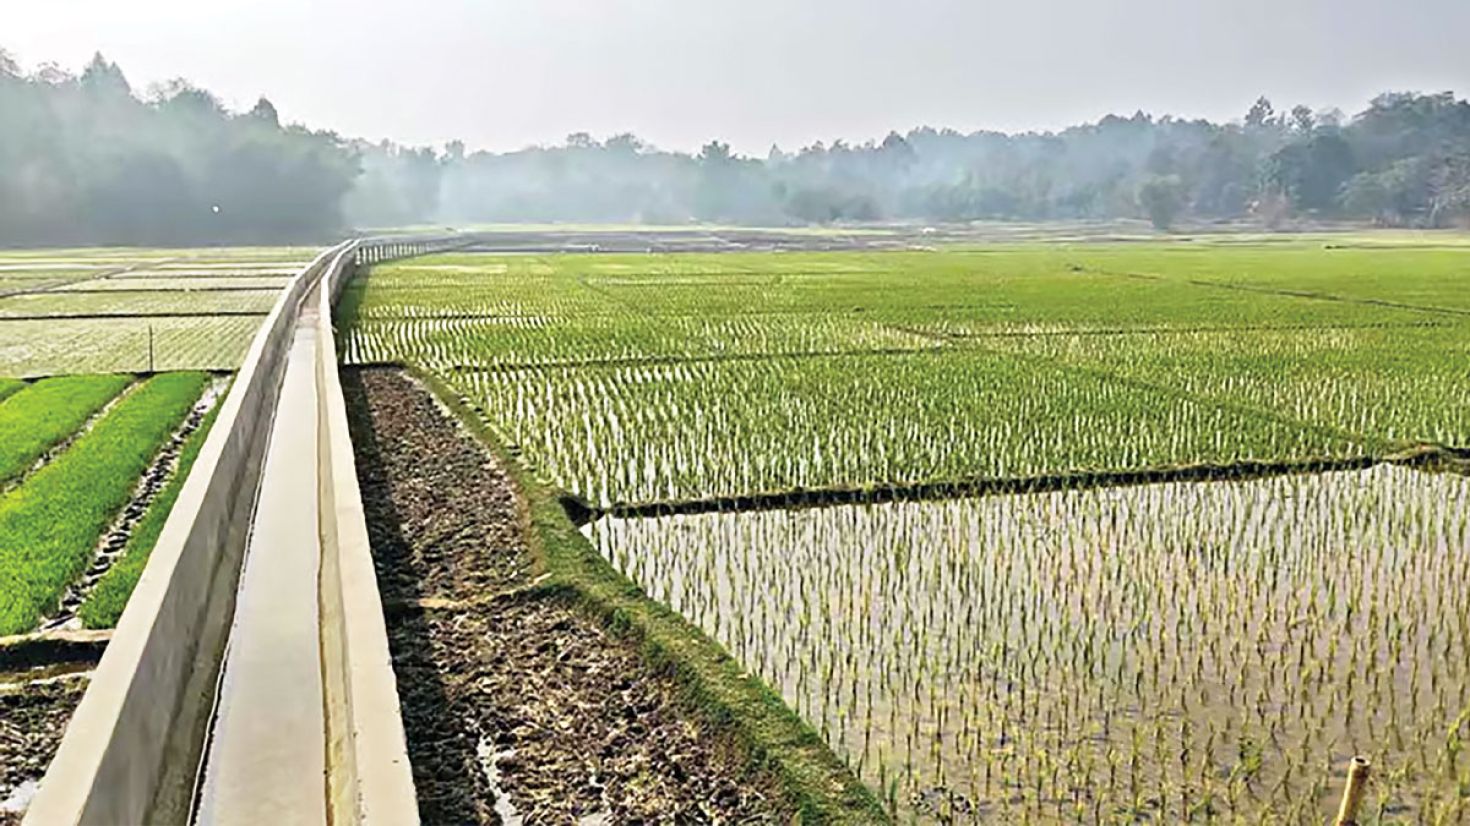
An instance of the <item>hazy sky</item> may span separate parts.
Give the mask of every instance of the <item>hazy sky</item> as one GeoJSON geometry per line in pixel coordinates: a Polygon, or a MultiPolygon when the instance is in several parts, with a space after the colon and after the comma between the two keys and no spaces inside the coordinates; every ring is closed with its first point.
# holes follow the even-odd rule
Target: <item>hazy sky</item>
{"type": "Polygon", "coordinates": [[[558,141],[574,130],[606,135],[629,130],[662,147],[689,149],[717,136],[741,151],[763,155],[773,141],[788,149],[839,136],[855,142],[923,124],[1011,131],[1059,127],[1111,113],[1148,112],[1235,119],[1263,92],[1281,108],[1299,102],[1354,111],[1380,90],[1470,91],[1470,0],[835,0],[125,0],[10,0],[4,8],[0,44],[28,67],[47,60],[78,69],[97,49],[121,65],[136,88],[181,75],[221,95],[233,107],[246,107],[264,93],[287,119],[363,137],[438,144],[458,136],[472,148],[506,149],[558,141]]]}

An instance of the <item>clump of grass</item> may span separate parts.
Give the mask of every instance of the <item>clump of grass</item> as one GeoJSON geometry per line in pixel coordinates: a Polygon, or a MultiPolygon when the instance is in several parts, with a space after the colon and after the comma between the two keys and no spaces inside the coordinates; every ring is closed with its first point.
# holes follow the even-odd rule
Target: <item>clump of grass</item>
{"type": "Polygon", "coordinates": [[[210,430],[220,408],[217,404],[207,415],[199,427],[184,444],[174,473],[155,499],[129,539],[120,558],[97,583],[96,587],[81,607],[79,615],[85,627],[95,629],[115,627],[143,571],[160,534],[210,430]]]}
{"type": "Polygon", "coordinates": [[[202,391],[209,378],[205,373],[178,373],[155,376],[117,404],[67,450],[0,499],[0,635],[30,631],[45,612],[53,609],[67,585],[81,574],[91,560],[99,534],[128,501],[139,478],[202,391]]]}

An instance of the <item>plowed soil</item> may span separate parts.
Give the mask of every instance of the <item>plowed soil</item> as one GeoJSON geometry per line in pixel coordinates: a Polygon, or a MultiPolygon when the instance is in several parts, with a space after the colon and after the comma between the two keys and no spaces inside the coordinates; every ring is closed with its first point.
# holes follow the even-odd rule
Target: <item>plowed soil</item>
{"type": "Polygon", "coordinates": [[[55,754],[67,724],[86,687],[86,678],[71,678],[33,684],[22,688],[0,690],[0,826],[11,826],[19,823],[35,783],[39,781],[55,754]]]}
{"type": "Polygon", "coordinates": [[[648,667],[633,643],[608,633],[598,622],[557,598],[525,593],[532,576],[524,508],[512,482],[493,457],[411,378],[396,370],[369,370],[344,375],[362,488],[422,818],[425,823],[726,823],[789,822],[793,811],[772,776],[753,770],[741,751],[681,702],[672,679],[648,667]]]}

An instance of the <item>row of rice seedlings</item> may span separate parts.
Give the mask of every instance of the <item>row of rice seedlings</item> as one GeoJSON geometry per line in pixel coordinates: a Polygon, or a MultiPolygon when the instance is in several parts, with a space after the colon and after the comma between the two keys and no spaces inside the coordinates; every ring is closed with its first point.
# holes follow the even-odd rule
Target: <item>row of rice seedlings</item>
{"type": "Polygon", "coordinates": [[[178,373],[155,376],[120,401],[62,453],[26,479],[24,483],[0,497],[0,635],[31,631],[43,613],[53,609],[62,592],[90,563],[99,534],[130,498],[139,477],[198,397],[210,377],[202,373],[178,373]]]}
{"type": "MultiPolygon", "coordinates": [[[[747,264],[706,263],[688,254],[645,256],[611,262],[583,256],[538,258],[534,272],[515,259],[453,254],[432,267],[400,264],[376,267],[359,283],[371,287],[362,305],[362,317],[468,315],[488,308],[496,314],[551,314],[629,316],[665,315],[734,316],[756,313],[880,313],[943,334],[1237,326],[1402,325],[1446,320],[1407,308],[1316,300],[1290,295],[1221,289],[1172,278],[1130,278],[1107,272],[1080,270],[1072,251],[1038,247],[977,253],[971,251],[850,253],[751,256],[747,264]]],[[[1400,250],[1400,266],[1410,265],[1418,253],[1400,250]]]]}
{"type": "Polygon", "coordinates": [[[662,364],[580,369],[459,373],[448,379],[547,479],[596,503],[664,501],[825,486],[1042,475],[1075,470],[1122,469],[1192,463],[1359,454],[1363,447],[1347,439],[1216,406],[1192,403],[1165,393],[987,352],[949,351],[875,355],[662,364]]]}
{"type": "Polygon", "coordinates": [[[209,411],[199,426],[184,443],[172,475],[153,501],[130,535],[119,559],[98,581],[95,588],[82,605],[78,613],[84,627],[95,629],[115,627],[135,587],[220,409],[217,402],[209,411]]]}
{"type": "Polygon", "coordinates": [[[1426,441],[1470,446],[1470,328],[1463,326],[1416,329],[1346,329],[1340,330],[1165,333],[1124,336],[1059,336],[985,340],[985,347],[1028,353],[1162,384],[1191,393],[1254,406],[1300,420],[1336,427],[1385,439],[1426,441]]]}
{"type": "Polygon", "coordinates": [[[91,375],[59,377],[39,380],[26,386],[0,404],[0,488],[23,474],[56,445],[70,436],[96,412],[131,383],[133,377],[120,375],[91,375]]]}
{"type": "Polygon", "coordinates": [[[0,319],[0,375],[25,376],[89,373],[187,370],[232,370],[238,367],[262,319],[258,316],[203,316],[189,317],[17,320],[0,319]]]}
{"type": "Polygon", "coordinates": [[[1457,823],[1470,816],[1463,796],[1470,783],[1470,594],[1470,481],[1381,466],[1370,471],[1252,481],[1162,485],[950,501],[596,522],[586,528],[598,550],[653,595],[696,622],[769,683],[902,815],[948,822],[1324,822],[1347,756],[1366,753],[1377,766],[1364,820],[1457,823]]]}
{"type": "Polygon", "coordinates": [[[0,298],[0,317],[33,316],[119,315],[241,313],[247,312],[266,313],[271,309],[278,295],[279,290],[241,290],[235,291],[183,292],[178,291],[107,294],[83,294],[31,293],[0,298]]]}
{"type": "Polygon", "coordinates": [[[839,316],[802,316],[768,316],[723,318],[586,316],[573,318],[518,316],[476,319],[432,317],[384,321],[364,320],[352,326],[343,338],[343,356],[349,364],[408,362],[435,369],[464,366],[548,365],[597,361],[719,357],[729,355],[831,353],[867,350],[922,349],[936,346],[932,340],[873,322],[839,316]]]}

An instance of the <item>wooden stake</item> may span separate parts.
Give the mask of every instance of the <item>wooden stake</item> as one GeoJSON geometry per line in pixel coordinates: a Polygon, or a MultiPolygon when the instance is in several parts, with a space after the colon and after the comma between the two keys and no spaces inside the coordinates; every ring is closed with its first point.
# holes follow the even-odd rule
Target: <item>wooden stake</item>
{"type": "Polygon", "coordinates": [[[1362,756],[1357,756],[1352,759],[1346,784],[1334,826],[1357,826],[1357,812],[1363,798],[1370,771],[1370,761],[1362,756]]]}

